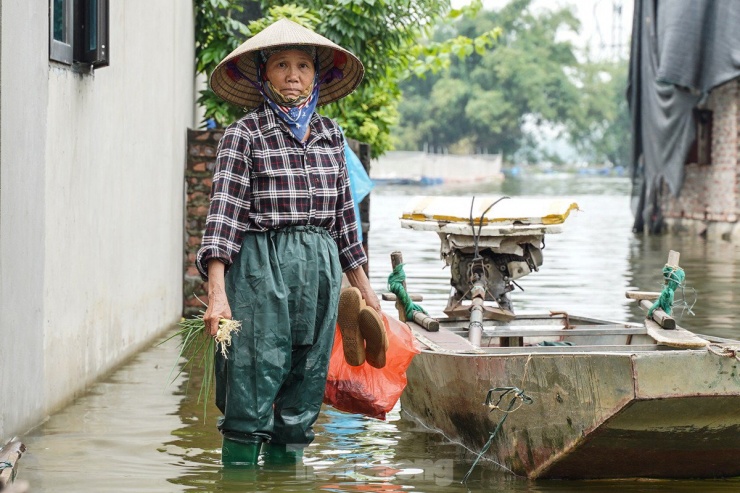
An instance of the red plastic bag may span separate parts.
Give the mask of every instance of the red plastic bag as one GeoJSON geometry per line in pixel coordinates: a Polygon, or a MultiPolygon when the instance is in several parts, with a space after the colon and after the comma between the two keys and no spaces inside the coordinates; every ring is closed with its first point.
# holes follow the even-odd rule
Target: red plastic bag
{"type": "Polygon", "coordinates": [[[347,364],[344,357],[341,333],[337,324],[335,339],[331,355],[323,403],[342,411],[361,414],[375,418],[385,420],[386,414],[395,406],[407,383],[406,371],[414,356],[420,352],[410,328],[405,324],[383,313],[382,318],[386,329],[389,345],[386,355],[386,365],[381,370],[370,366],[367,362],[360,366],[354,367],[347,364]]]}

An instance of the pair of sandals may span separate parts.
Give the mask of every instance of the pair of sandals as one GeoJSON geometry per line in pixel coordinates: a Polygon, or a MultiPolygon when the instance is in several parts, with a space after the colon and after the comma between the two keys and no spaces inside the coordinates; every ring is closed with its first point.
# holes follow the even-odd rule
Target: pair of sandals
{"type": "Polygon", "coordinates": [[[338,322],[342,338],[345,361],[351,366],[360,366],[366,362],[376,368],[383,368],[386,363],[386,352],[389,344],[383,320],[376,310],[366,305],[359,290],[353,286],[342,290],[340,295],[338,313],[338,322]]]}

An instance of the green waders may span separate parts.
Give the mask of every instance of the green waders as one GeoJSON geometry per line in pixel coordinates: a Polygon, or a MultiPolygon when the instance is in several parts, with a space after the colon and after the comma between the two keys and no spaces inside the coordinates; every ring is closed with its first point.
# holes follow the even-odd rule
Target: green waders
{"type": "Polygon", "coordinates": [[[325,229],[309,226],[300,226],[262,233],[247,233],[237,258],[226,274],[226,291],[233,318],[242,322],[241,330],[234,335],[226,359],[216,352],[216,404],[223,414],[218,426],[224,437],[224,461],[237,464],[255,462],[262,442],[267,441],[274,445],[306,446],[315,438],[312,427],[316,420],[322,403],[330,354],[333,343],[341,281],[341,268],[336,244],[325,229]]]}

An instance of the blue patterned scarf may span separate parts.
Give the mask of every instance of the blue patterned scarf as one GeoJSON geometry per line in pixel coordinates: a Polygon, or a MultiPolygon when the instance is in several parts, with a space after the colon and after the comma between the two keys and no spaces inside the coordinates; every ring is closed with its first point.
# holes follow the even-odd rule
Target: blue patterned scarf
{"type": "MultiPolygon", "coordinates": [[[[288,126],[291,132],[299,141],[303,142],[306,136],[308,126],[319,99],[319,90],[320,86],[319,79],[318,70],[315,70],[315,74],[312,86],[307,89],[305,93],[294,99],[289,99],[282,96],[263,75],[265,68],[264,63],[258,63],[258,78],[263,82],[258,88],[268,104],[275,112],[288,126]]],[[[318,65],[314,59],[314,67],[318,65]]]]}

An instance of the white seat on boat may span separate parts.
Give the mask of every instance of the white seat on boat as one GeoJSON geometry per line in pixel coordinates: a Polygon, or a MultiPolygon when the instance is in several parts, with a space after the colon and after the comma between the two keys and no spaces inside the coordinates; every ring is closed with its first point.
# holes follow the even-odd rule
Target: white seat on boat
{"type": "MultiPolygon", "coordinates": [[[[572,210],[578,210],[577,203],[562,199],[546,199],[504,198],[491,207],[501,196],[483,196],[475,198],[472,211],[472,218],[476,231],[482,223],[480,236],[501,236],[543,234],[561,232],[560,225],[565,221],[572,210]]],[[[401,217],[401,224],[404,228],[442,233],[471,235],[471,197],[423,196],[414,199],[406,208],[401,217]]]]}

